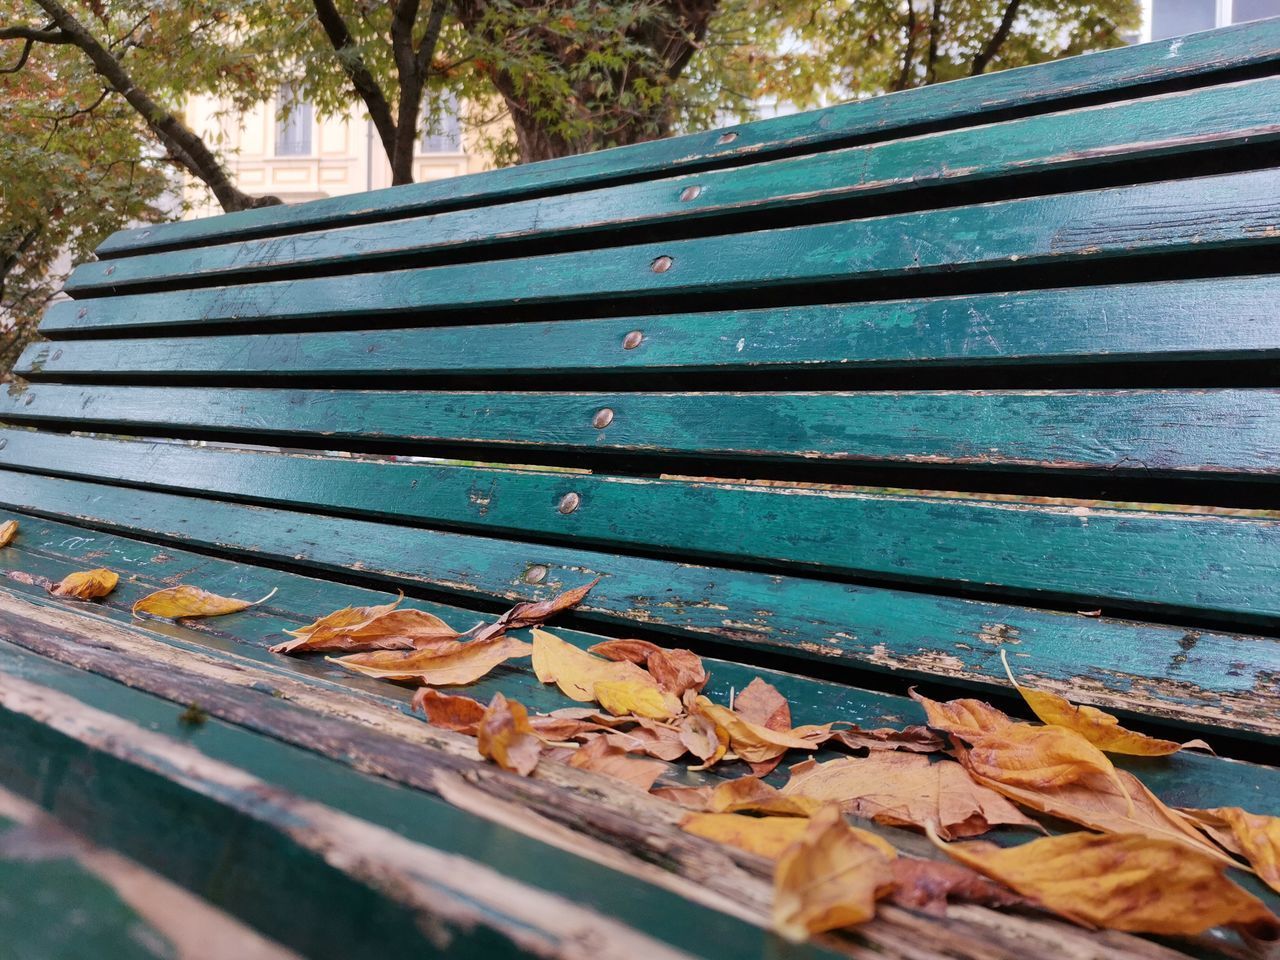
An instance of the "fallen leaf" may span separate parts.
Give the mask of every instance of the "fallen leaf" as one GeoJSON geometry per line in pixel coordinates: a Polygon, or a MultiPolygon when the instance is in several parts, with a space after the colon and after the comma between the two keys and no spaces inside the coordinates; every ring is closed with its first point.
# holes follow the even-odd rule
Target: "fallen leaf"
{"type": "Polygon", "coordinates": [[[951,845],[938,843],[952,858],[1032,899],[1048,909],[1083,925],[1136,933],[1191,936],[1219,926],[1232,926],[1265,940],[1280,938],[1280,922],[1262,902],[1227,878],[1223,864],[1172,842],[1134,834],[1092,834],[1081,832],[1039,839],[1008,849],[981,841],[951,845]]]}
{"type": "Polygon", "coordinates": [[[741,814],[690,813],[680,821],[681,828],[687,832],[775,860],[790,846],[804,836],[808,823],[807,819],[791,817],[757,817],[741,814]]]}
{"type": "Polygon", "coordinates": [[[647,641],[633,639],[606,640],[588,648],[588,652],[613,661],[627,661],[642,666],[646,664],[650,656],[661,649],[658,645],[647,641]]]}
{"type": "Polygon", "coordinates": [[[562,592],[548,600],[520,602],[492,623],[479,628],[471,633],[471,639],[476,641],[492,639],[513,630],[539,626],[555,615],[578,605],[599,581],[599,576],[588,584],[562,592]]]}
{"type": "Polygon", "coordinates": [[[470,697],[444,694],[430,687],[421,687],[415,694],[412,701],[412,708],[424,712],[429,723],[434,726],[475,736],[479,725],[485,714],[485,705],[470,697]]]}
{"type": "Polygon", "coordinates": [[[734,698],[732,708],[739,716],[751,723],[773,730],[791,730],[791,714],[789,704],[785,697],[772,685],[757,676],[734,698]]]}
{"type": "MultiPolygon", "coordinates": [[[[970,771],[976,782],[996,791],[1026,808],[1076,823],[1097,831],[1122,834],[1137,834],[1179,843],[1229,864],[1229,859],[1183,818],[1164,804],[1132,774],[1120,769],[1117,774],[1123,786],[1120,790],[1109,780],[1075,783],[1052,789],[1023,788],[985,778],[970,771]]],[[[962,764],[966,763],[966,754],[962,749],[957,755],[962,764]]]]}
{"type": "Polygon", "coordinates": [[[104,568],[97,568],[92,570],[70,574],[49,590],[52,595],[82,600],[89,600],[104,597],[115,589],[119,578],[117,574],[104,568]]]}
{"type": "Polygon", "coordinates": [[[1192,740],[1184,743],[1154,738],[1121,727],[1118,718],[1102,710],[1086,705],[1074,705],[1064,698],[1052,693],[1030,689],[1019,684],[1012,672],[1005,652],[1002,648],[1000,655],[1009,679],[1038,718],[1045,723],[1073,730],[1104,752],[1140,756],[1166,756],[1185,748],[1211,749],[1203,740],[1192,740]]]}
{"type": "Polygon", "coordinates": [[[822,806],[823,802],[803,796],[788,796],[753,775],[722,782],[707,792],[701,810],[717,813],[753,813],[774,816],[810,817],[822,806]]]}
{"type": "Polygon", "coordinates": [[[346,669],[374,678],[402,681],[414,680],[424,685],[436,686],[461,685],[476,681],[506,660],[531,655],[530,645],[512,638],[501,636],[490,640],[462,643],[454,641],[446,648],[399,651],[374,651],[326,659],[346,669]]]}
{"type": "Polygon", "coordinates": [[[518,702],[508,700],[498,692],[485,710],[477,728],[477,749],[481,756],[492,761],[502,768],[527,777],[536,766],[541,752],[541,742],[529,725],[526,707],[518,702]]]}
{"type": "Polygon", "coordinates": [[[689,752],[702,761],[700,766],[690,768],[695,770],[706,769],[718,762],[727,754],[729,743],[729,735],[710,718],[693,711],[680,720],[679,739],[689,752]]]}
{"type": "Polygon", "coordinates": [[[624,731],[610,731],[606,739],[631,753],[642,753],[668,762],[676,760],[686,753],[687,749],[680,737],[680,730],[669,725],[647,719],[641,717],[634,728],[624,731]]]}
{"type": "Polygon", "coordinates": [[[901,857],[892,862],[894,886],[889,898],[898,905],[938,916],[946,916],[947,903],[965,903],[1001,908],[1030,905],[1031,901],[1000,884],[959,863],[901,857]]]}
{"type": "Polygon", "coordinates": [[[270,647],[270,653],[288,653],[303,649],[333,649],[322,646],[330,636],[341,630],[359,625],[388,612],[394,611],[404,599],[402,593],[396,600],[388,604],[373,606],[340,608],[306,626],[293,630],[283,631],[295,639],[270,647]]]}
{"type": "Polygon", "coordinates": [[[1237,807],[1223,807],[1213,809],[1180,811],[1208,832],[1226,848],[1246,858],[1263,881],[1280,893],[1280,817],[1253,814],[1237,807]]]}
{"type": "Polygon", "coordinates": [[[707,811],[714,787],[707,785],[689,787],[683,787],[665,786],[650,790],[652,795],[676,804],[686,809],[701,812],[707,811]]]}
{"type": "Polygon", "coordinates": [[[656,681],[644,670],[629,661],[613,661],[594,656],[546,631],[535,629],[533,633],[532,661],[535,674],[542,683],[555,683],[564,694],[575,701],[584,702],[594,701],[596,684],[601,682],[634,681],[657,689],[656,681]]]}
{"type": "Polygon", "coordinates": [[[0,524],[0,548],[3,548],[13,541],[18,531],[19,527],[18,521],[14,520],[8,520],[0,524]]]}
{"type": "Polygon", "coordinates": [[[595,717],[594,711],[584,711],[591,719],[561,716],[556,712],[545,715],[536,715],[530,718],[530,724],[544,741],[559,742],[575,740],[589,735],[606,731],[611,729],[595,717]]]}
{"type": "Polygon", "coordinates": [[[931,726],[952,734],[970,745],[965,767],[982,777],[1015,786],[1038,788],[1050,788],[1101,777],[1109,780],[1124,792],[1116,770],[1108,758],[1080,734],[1060,726],[1039,726],[1012,720],[994,708],[975,700],[960,700],[941,705],[912,691],[910,695],[924,706],[931,726]]]}
{"type": "Polygon", "coordinates": [[[889,728],[863,729],[855,725],[848,729],[832,731],[831,739],[851,750],[900,750],[919,753],[930,753],[941,752],[946,746],[941,737],[924,725],[912,725],[900,730],[889,728]]]}
{"type": "Polygon", "coordinates": [[[625,750],[601,736],[589,741],[568,760],[570,766],[602,774],[627,783],[647,793],[659,776],[667,769],[661,761],[642,759],[628,756],[625,750]]]}
{"type": "Polygon", "coordinates": [[[594,698],[606,711],[616,716],[635,716],[656,719],[666,719],[673,715],[672,707],[664,697],[663,692],[651,683],[630,679],[597,681],[594,686],[594,698]]]}
{"type": "Polygon", "coordinates": [[[877,900],[889,893],[893,886],[892,858],[880,844],[869,843],[862,832],[847,825],[838,807],[828,806],[812,817],[803,836],[780,855],[775,869],[772,928],[789,941],[800,942],[815,934],[862,923],[874,918],[877,900]]]}
{"type": "Polygon", "coordinates": [[[830,736],[830,725],[801,727],[789,731],[773,730],[747,721],[733,711],[713,703],[704,697],[698,697],[695,702],[697,711],[708,717],[728,734],[731,749],[739,758],[751,763],[762,763],[779,757],[791,748],[811,752],[830,736]]]}
{"type": "Polygon", "coordinates": [[[709,679],[701,659],[691,651],[684,649],[668,649],[660,648],[649,656],[647,663],[647,669],[663,690],[678,697],[682,696],[686,691],[701,691],[709,679]]]}
{"type": "Polygon", "coordinates": [[[141,614],[166,619],[219,616],[237,612],[264,602],[276,593],[275,589],[256,602],[223,597],[190,585],[180,585],[160,590],[140,599],[133,605],[132,614],[136,617],[141,614]]]}
{"type": "Polygon", "coordinates": [[[1038,829],[1038,825],[992,788],[975,783],[961,766],[953,760],[931,761],[928,757],[913,753],[879,752],[862,758],[846,757],[822,763],[811,761],[791,767],[791,778],[781,791],[783,795],[839,804],[846,811],[885,825],[921,827],[936,823],[939,834],[947,838],[977,836],[998,825],[1013,825],[1038,829]]]}

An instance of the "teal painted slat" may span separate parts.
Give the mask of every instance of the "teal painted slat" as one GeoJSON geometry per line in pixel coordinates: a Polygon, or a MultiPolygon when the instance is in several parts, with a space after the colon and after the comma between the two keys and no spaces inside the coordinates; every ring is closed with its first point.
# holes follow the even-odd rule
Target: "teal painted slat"
{"type": "MultiPolygon", "coordinates": [[[[849,661],[876,670],[900,670],[919,677],[941,674],[950,682],[1005,687],[997,649],[1006,644],[1023,671],[1081,699],[1203,727],[1224,726],[1273,737],[1280,731],[1276,679],[1280,674],[1280,646],[1276,640],[1033,610],[1005,604],[658,560],[300,513],[7,472],[0,477],[0,502],[11,508],[100,526],[193,549],[208,549],[330,573],[346,573],[455,595],[509,602],[603,578],[580,609],[584,616],[626,628],[637,625],[721,642],[769,649],[802,658],[849,661]]],[[[918,516],[900,526],[902,563],[999,563],[1011,545],[989,521],[1048,519],[1082,534],[1064,548],[1027,550],[1026,571],[1047,577],[1069,564],[1078,570],[1095,561],[1094,581],[1111,581],[1091,534],[1110,529],[1112,548],[1145,532],[1142,524],[1160,519],[1125,513],[1008,511],[988,519],[976,503],[968,536],[946,536],[926,511],[950,505],[920,501],[918,516]],[[991,545],[1001,542],[1006,550],[997,558],[991,545]]],[[[1233,591],[1238,601],[1274,602],[1274,570],[1261,586],[1247,575],[1235,580],[1219,572],[1217,584],[1199,584],[1209,564],[1236,563],[1245,551],[1225,548],[1205,558],[1186,544],[1156,553],[1145,543],[1130,545],[1110,571],[1150,590],[1146,577],[1159,570],[1190,596],[1203,587],[1233,591]]],[[[93,562],[101,559],[95,541],[69,537],[61,546],[93,562]]],[[[1187,517],[1182,532],[1193,532],[1213,518],[1187,517]]],[[[751,535],[722,524],[716,530],[741,542],[751,535]]],[[[864,529],[853,522],[843,532],[856,536],[864,529]]]]}
{"type": "Polygon", "coordinates": [[[1268,476],[1280,472],[1280,391],[1268,389],[806,393],[508,393],[83,386],[39,383],[0,400],[0,417],[17,422],[107,425],[111,432],[208,430],[232,432],[240,442],[269,442],[275,437],[298,436],[329,450],[350,439],[515,447],[524,462],[556,450],[687,456],[964,467],[1040,471],[1136,472],[1149,477],[1180,475],[1268,476]]]}
{"type": "Polygon", "coordinates": [[[1280,357],[1280,317],[1274,309],[1280,288],[1277,277],[1264,276],[1082,287],[1018,293],[601,319],[348,332],[36,342],[28,346],[14,370],[25,377],[57,379],[60,375],[175,376],[186,374],[249,374],[283,379],[293,376],[362,376],[368,386],[384,375],[581,373],[730,370],[908,368],[921,364],[946,365],[1021,364],[1040,360],[1063,364],[1113,362],[1147,358],[1165,361],[1280,357]],[[623,340],[635,330],[643,336],[638,346],[627,349],[623,340]]]}
{"type": "Polygon", "coordinates": [[[433,210],[560,192],[600,183],[743,162],[788,153],[821,149],[876,137],[886,138],[923,127],[981,123],[1006,111],[1030,112],[1053,109],[1076,98],[1119,99],[1141,93],[1149,85],[1171,82],[1212,84],[1215,74],[1238,69],[1271,70],[1280,58],[1280,24],[1264,21],[911,90],[839,106],[671,139],[461,177],[292,206],[257,209],[223,217],[133,228],[116,233],[99,248],[99,256],[110,257],[158,247],[185,246],[367,220],[409,216],[433,210]]]}
{"type": "Polygon", "coordinates": [[[40,327],[42,332],[181,327],[214,320],[250,323],[267,319],[370,318],[411,311],[422,314],[460,308],[508,308],[513,304],[556,304],[593,298],[614,300],[701,293],[728,294],[840,281],[1073,261],[1092,263],[1139,254],[1199,251],[1280,244],[1280,170],[1269,170],[1099,190],[736,235],[731,242],[714,237],[479,263],[272,282],[169,293],[137,294],[53,304],[40,327]],[[659,257],[671,257],[670,269],[655,271],[659,257]]]}
{"type": "MultiPolygon", "coordinates": [[[[261,596],[274,587],[279,591],[265,607],[218,620],[190,621],[182,625],[157,622],[132,623],[182,648],[251,659],[255,665],[274,666],[323,690],[333,685],[364,690],[384,699],[389,707],[407,709],[411,689],[356,677],[327,667],[320,657],[284,657],[265,653],[263,647],[280,639],[280,631],[306,622],[333,607],[388,602],[386,594],[126,539],[76,526],[33,518],[24,520],[23,544],[14,548],[19,556],[0,554],[0,569],[18,569],[50,576],[94,562],[120,571],[124,578],[116,594],[95,609],[120,622],[129,622],[128,605],[151,588],[182,579],[235,595],[261,596]]],[[[704,658],[710,677],[707,694],[722,703],[757,675],[763,677],[791,700],[794,723],[818,723],[839,719],[869,727],[923,722],[919,705],[907,698],[713,658],[704,658]]],[[[1253,810],[1280,814],[1280,769],[1190,753],[1152,761],[1118,758],[1168,801],[1183,806],[1241,805],[1253,810]]],[[[500,690],[536,710],[552,710],[567,704],[554,688],[537,683],[527,669],[505,668],[460,692],[484,701],[500,690]]],[[[468,624],[475,614],[446,605],[412,600],[409,604],[436,614],[454,625],[468,624]]],[[[601,637],[552,624],[556,634],[584,649],[601,637]]],[[[4,588],[28,593],[34,588],[8,580],[4,588]]],[[[1021,716],[1030,716],[1012,700],[1010,708],[1021,716]]],[[[741,768],[732,767],[724,775],[737,776],[741,768]]],[[[1018,644],[1006,648],[1018,657],[1018,644]]]]}
{"type": "Polygon", "coordinates": [[[609,233],[609,243],[620,243],[628,230],[713,218],[730,213],[762,213],[780,207],[788,210],[951,183],[977,182],[1022,173],[1069,171],[1115,162],[1223,148],[1247,142],[1260,148],[1280,137],[1280,77],[1038,117],[988,126],[729,169],[401,220],[82,264],[70,276],[63,289],[75,298],[162,282],[191,286],[265,277],[275,268],[359,269],[364,262],[380,258],[474,249],[479,260],[494,246],[516,242],[534,243],[582,234],[609,233]]]}

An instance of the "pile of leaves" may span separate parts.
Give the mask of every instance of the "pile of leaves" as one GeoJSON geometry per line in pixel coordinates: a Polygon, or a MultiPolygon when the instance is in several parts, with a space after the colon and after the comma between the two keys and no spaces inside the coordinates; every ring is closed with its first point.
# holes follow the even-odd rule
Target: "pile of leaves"
{"type": "MultiPolygon", "coordinates": [[[[924,725],[869,730],[842,721],[793,726],[789,702],[759,676],[723,705],[702,694],[709,677],[697,654],[640,640],[608,640],[584,650],[539,627],[584,600],[595,582],[544,601],[520,603],[492,622],[459,633],[437,616],[394,603],[339,609],[296,631],[271,650],[284,654],[324,651],[333,663],[361,675],[418,686],[412,705],[437,727],[473,736],[480,756],[510,772],[529,777],[541,763],[562,763],[606,776],[686,809],[680,824],[687,832],[747,851],[774,862],[773,928],[793,941],[871,920],[882,900],[941,914],[949,901],[1049,912],[1087,927],[1189,937],[1217,927],[1231,927],[1247,939],[1280,940],[1280,921],[1262,901],[1229,878],[1228,867],[1249,871],[1280,893],[1280,819],[1235,808],[1177,809],[1165,805],[1136,776],[1115,766],[1107,754],[1157,758],[1207,744],[1161,740],[1124,728],[1112,714],[1018,684],[1005,661],[1010,681],[1041,723],[1023,722],[976,698],[938,702],[911,691],[927,718],[924,725]],[[487,703],[436,689],[475,683],[499,665],[527,659],[537,679],[579,705],[538,715],[499,692],[487,703]],[[851,825],[846,813],[882,826],[923,832],[950,860],[907,857],[879,833],[851,825]],[[660,783],[678,760],[698,772],[741,761],[750,773],[699,787],[660,783]],[[1081,828],[1009,846],[971,839],[1005,826],[1049,833],[1037,817],[1081,828]],[[790,754],[797,759],[780,788],[765,781],[790,754]],[[532,627],[530,643],[509,632],[532,627]]],[[[171,618],[228,614],[252,605],[184,585],[156,592],[134,604],[135,615],[171,618]]],[[[116,574],[94,569],[47,586],[55,594],[82,600],[114,590],[116,574]]],[[[0,525],[0,547],[13,538],[17,525],[0,525]]]]}

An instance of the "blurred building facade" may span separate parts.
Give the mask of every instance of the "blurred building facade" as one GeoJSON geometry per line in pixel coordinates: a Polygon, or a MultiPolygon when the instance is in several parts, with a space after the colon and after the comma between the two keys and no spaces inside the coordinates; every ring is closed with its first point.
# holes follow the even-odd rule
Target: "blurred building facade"
{"type": "Polygon", "coordinates": [[[1137,39],[1141,42],[1164,39],[1241,22],[1280,16],[1280,0],[1143,0],[1143,25],[1141,34],[1137,39]]]}

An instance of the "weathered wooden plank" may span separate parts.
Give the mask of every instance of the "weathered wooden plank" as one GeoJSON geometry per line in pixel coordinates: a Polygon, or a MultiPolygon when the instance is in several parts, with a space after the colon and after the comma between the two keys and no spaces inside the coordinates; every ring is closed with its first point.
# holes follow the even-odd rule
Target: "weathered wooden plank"
{"type": "MultiPolygon", "coordinates": [[[[1275,689],[1280,670],[1280,646],[1274,639],[1034,610],[1005,604],[649,559],[301,514],[65,480],[5,474],[0,500],[12,508],[67,518],[193,549],[214,549],[246,558],[382,580],[391,584],[501,602],[540,596],[603,576],[579,610],[583,619],[771,650],[800,658],[811,658],[1008,691],[998,654],[1004,645],[1027,678],[1079,700],[1205,729],[1274,737],[1280,729],[1275,689]]],[[[30,529],[25,521],[22,542],[38,536],[42,549],[76,558],[85,566],[110,565],[144,575],[156,553],[163,557],[165,576],[182,579],[193,562],[186,556],[171,561],[172,549],[123,544],[100,532],[84,535],[56,524],[30,529]]],[[[241,596],[262,596],[273,584],[265,580],[237,586],[218,579],[207,586],[241,596]]],[[[1093,551],[1080,546],[1062,553],[1063,562],[1081,563],[1093,551]]],[[[299,614],[314,617],[339,604],[318,599],[299,614]]],[[[990,550],[995,539],[987,525],[977,554],[990,550]]],[[[440,613],[461,629],[472,624],[447,610],[440,613]]],[[[284,625],[272,622],[262,640],[280,630],[284,625]]],[[[1075,518],[1084,526],[1095,519],[1087,512],[1075,518]]],[[[1196,575],[1183,578],[1192,593],[1196,575]]],[[[13,552],[0,565],[18,563],[13,552]]],[[[1048,573],[1053,563],[1033,566],[1048,573]]],[[[1184,549],[1181,563],[1193,563],[1184,549]]],[[[132,602],[126,590],[118,602],[132,602]]]]}
{"type": "MultiPolygon", "coordinates": [[[[0,397],[0,420],[77,428],[89,423],[112,432],[233,435],[238,442],[269,443],[286,436],[291,444],[334,449],[347,440],[411,442],[415,452],[432,453],[431,444],[501,448],[528,462],[554,451],[734,459],[960,467],[1038,472],[1056,470],[1155,477],[1208,474],[1237,478],[1280,474],[1280,391],[1271,389],[983,391],[901,391],[806,393],[527,393],[84,386],[41,383],[0,397]]],[[[8,433],[11,443],[70,441],[8,433]]],[[[13,462],[15,453],[0,453],[0,462],[13,462]]]]}
{"type": "Polygon", "coordinates": [[[105,960],[212,960],[217,952],[245,960],[298,960],[298,955],[261,936],[228,915],[158,875],[62,826],[31,803],[0,787],[0,885],[6,893],[0,901],[0,933],[7,957],[49,960],[86,956],[86,951],[105,960]]]}
{"type": "MultiPolygon", "coordinates": [[[[1013,960],[1032,942],[1055,943],[1057,955],[1072,957],[1117,956],[1167,957],[1171,955],[1122,935],[1085,932],[1048,920],[1021,921],[986,911],[959,910],[944,922],[922,921],[897,908],[886,907],[874,923],[864,926],[852,938],[825,938],[825,945],[851,956],[994,958],[1013,960]]],[[[280,736],[332,756],[354,746],[356,756],[340,756],[343,762],[370,766],[386,779],[404,778],[428,790],[435,789],[463,808],[478,808],[476,793],[448,775],[431,780],[432,764],[441,759],[437,753],[417,748],[428,775],[416,769],[406,745],[443,734],[402,718],[389,725],[373,717],[370,729],[353,731],[352,723],[331,720],[323,708],[335,706],[321,698],[316,717],[299,719],[299,709],[277,705],[274,712],[291,713],[295,725],[280,727],[280,736]]],[[[587,806],[588,816],[607,818],[610,807],[642,822],[646,830],[631,829],[640,841],[678,855],[685,850],[695,851],[712,862],[720,860],[718,885],[732,888],[739,910],[762,918],[767,908],[767,864],[750,856],[721,848],[681,834],[673,825],[679,811],[589,775],[577,774],[583,781],[597,780],[594,806],[587,806]]],[[[501,816],[501,806],[508,806],[514,815],[529,817],[534,811],[520,811],[527,797],[538,795],[541,777],[572,777],[573,772],[540,767],[535,780],[515,780],[487,767],[460,760],[470,780],[508,787],[513,801],[503,805],[501,795],[485,797],[489,814],[501,816]]],[[[137,662],[121,652],[131,641],[117,630],[104,644],[116,657],[115,670],[122,678],[137,662]]],[[[242,684],[214,700],[210,714],[237,713],[235,702],[244,700],[242,684]]],[[[272,728],[271,710],[259,715],[247,706],[237,711],[258,728],[272,728]]],[[[790,948],[781,954],[766,951],[769,956],[820,956],[820,946],[790,948]]],[[[130,683],[148,689],[159,673],[153,670],[146,676],[132,674],[130,683]]],[[[908,849],[920,846],[900,831],[889,831],[908,849]]],[[[667,928],[680,923],[686,914],[683,910],[666,920],[667,928]]],[[[67,643],[62,650],[73,655],[86,644],[67,643]]],[[[1220,764],[1237,768],[1247,781],[1252,766],[1220,764]]],[[[560,819],[578,829],[584,825],[561,813],[560,819]]],[[[172,679],[180,683],[185,670],[178,666],[172,679]]],[[[234,685],[234,671],[228,670],[222,675],[234,685]]],[[[337,713],[351,704],[338,704],[337,713]]]]}
{"type": "Polygon", "coordinates": [[[429,211],[567,191],[575,188],[636,179],[675,170],[686,172],[937,128],[987,122],[1003,116],[1053,110],[1083,100],[1111,100],[1139,96],[1163,84],[1202,85],[1239,71],[1271,72],[1280,56],[1280,27],[1270,20],[931,86],[819,110],[639,145],[355,196],[328,199],[301,205],[250,210],[222,218],[132,228],[113,235],[97,251],[102,257],[223,240],[244,238],[356,222],[410,216],[429,211]]]}
{"type": "Polygon", "coordinates": [[[0,465],[45,472],[51,470],[99,482],[123,481],[193,494],[208,493],[282,506],[471,529],[491,535],[516,534],[606,547],[647,547],[683,558],[746,560],[903,581],[1001,590],[1183,609],[1274,623],[1280,616],[1280,599],[1270,587],[1279,573],[1280,521],[1273,516],[1236,516],[981,500],[743,484],[630,478],[230,451],[161,443],[132,444],[5,430],[0,465]],[[571,510],[564,498],[578,497],[571,510]]]}
{"type": "MultiPolygon", "coordinates": [[[[812,217],[832,218],[818,209],[830,203],[949,185],[976,183],[1023,174],[1078,171],[1113,163],[1192,153],[1247,143],[1260,150],[1280,137],[1280,77],[1205,89],[814,155],[408,219],[80,264],[66,281],[63,291],[76,298],[137,289],[160,283],[189,287],[267,278],[278,268],[315,273],[364,270],[388,258],[412,256],[422,266],[433,256],[469,251],[467,259],[485,259],[493,248],[521,244],[536,252],[538,244],[590,234],[618,246],[643,227],[652,240],[655,229],[698,221],[700,232],[723,233],[713,221],[728,215],[759,217],[779,208],[791,216],[813,207],[812,217]]],[[[738,221],[758,230],[757,221],[738,221]]]]}
{"type": "Polygon", "coordinates": [[[914,367],[1105,363],[1144,359],[1168,362],[1280,358],[1280,320],[1274,309],[1280,285],[1273,275],[1109,285],[1014,293],[597,319],[358,331],[38,342],[30,344],[15,366],[16,373],[34,379],[104,375],[140,381],[189,375],[271,377],[359,377],[370,386],[385,376],[579,374],[910,368],[914,367]],[[627,348],[627,334],[640,333],[640,343],[627,348]]]}
{"type": "Polygon", "coordinates": [[[751,294],[862,280],[1072,262],[1093,264],[1138,255],[1269,247],[1280,242],[1280,172],[1268,170],[1031,198],[735,235],[729,257],[724,237],[707,237],[610,248],[607,255],[583,252],[379,272],[374,283],[368,275],[356,274],[54,303],[40,327],[43,333],[179,328],[214,321],[259,325],[262,320],[342,319],[352,322],[396,315],[511,307],[512,303],[553,305],[584,300],[628,301],[643,297],[751,294]]]}
{"type": "MultiPolygon", "coordinates": [[[[178,706],[66,667],[61,672],[2,643],[5,672],[0,674],[0,749],[9,789],[51,808],[62,822],[134,857],[305,954],[317,957],[385,957],[411,954],[475,957],[519,956],[597,958],[716,956],[719,937],[745,956],[774,956],[759,926],[693,904],[673,894],[524,836],[422,793],[367,776],[306,751],[210,719],[184,735],[192,746],[146,728],[147,723],[177,733],[178,706]]],[[[832,955],[815,944],[785,955],[800,958],[832,955]]]]}

